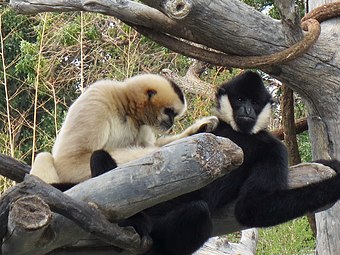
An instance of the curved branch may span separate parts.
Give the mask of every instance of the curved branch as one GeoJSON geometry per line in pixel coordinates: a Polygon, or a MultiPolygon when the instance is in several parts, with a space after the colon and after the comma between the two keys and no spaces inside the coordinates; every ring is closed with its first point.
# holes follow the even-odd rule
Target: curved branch
{"type": "Polygon", "coordinates": [[[304,22],[304,29],[308,32],[303,39],[292,46],[291,47],[280,52],[261,56],[248,56],[246,57],[227,55],[223,53],[205,49],[165,34],[160,33],[145,27],[137,26],[130,24],[130,25],[134,26],[137,31],[153,40],[178,53],[215,65],[221,66],[242,68],[267,67],[272,65],[285,63],[295,59],[305,53],[315,42],[318,38],[321,30],[319,22],[313,18],[304,22]]]}
{"type": "Polygon", "coordinates": [[[320,22],[322,22],[331,18],[336,17],[340,17],[340,2],[338,1],[339,2],[335,2],[322,5],[314,9],[310,12],[305,15],[301,20],[303,22],[309,19],[315,19],[319,21],[320,22]]]}

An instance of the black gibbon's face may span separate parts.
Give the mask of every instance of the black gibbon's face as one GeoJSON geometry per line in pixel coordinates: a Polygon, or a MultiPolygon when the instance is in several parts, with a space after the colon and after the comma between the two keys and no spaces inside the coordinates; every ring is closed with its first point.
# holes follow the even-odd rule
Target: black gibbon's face
{"type": "Polygon", "coordinates": [[[267,128],[271,112],[272,99],[271,96],[264,86],[262,79],[258,74],[250,71],[248,71],[239,75],[230,81],[221,85],[217,93],[217,109],[219,117],[230,125],[236,131],[244,133],[255,134],[262,130],[267,128]]]}

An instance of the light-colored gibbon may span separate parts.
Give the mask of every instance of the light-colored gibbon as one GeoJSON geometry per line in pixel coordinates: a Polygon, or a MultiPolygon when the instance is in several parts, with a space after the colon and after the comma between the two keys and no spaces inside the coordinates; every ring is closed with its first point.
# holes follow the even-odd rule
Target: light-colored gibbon
{"type": "Polygon", "coordinates": [[[186,101],[184,95],[179,86],[161,76],[153,74],[144,74],[135,76],[124,81],[102,80],[91,85],[70,107],[61,129],[57,137],[51,153],[43,152],[38,154],[32,167],[31,174],[36,175],[46,182],[51,183],[78,183],[91,177],[90,168],[90,156],[96,150],[103,149],[110,153],[112,157],[116,159],[118,165],[143,156],[170,142],[196,133],[202,125],[214,127],[218,124],[217,118],[203,118],[179,135],[167,136],[156,140],[154,132],[163,132],[171,128],[175,118],[181,116],[186,109],[186,101]]]}

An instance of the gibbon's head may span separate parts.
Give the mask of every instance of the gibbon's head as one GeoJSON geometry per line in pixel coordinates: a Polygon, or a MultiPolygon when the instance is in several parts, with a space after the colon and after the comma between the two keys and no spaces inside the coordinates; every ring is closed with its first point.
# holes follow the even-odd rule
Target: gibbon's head
{"type": "Polygon", "coordinates": [[[234,130],[242,133],[255,134],[268,127],[271,111],[271,106],[273,102],[272,97],[264,86],[261,76],[253,71],[245,71],[231,80],[221,85],[216,94],[217,102],[217,114],[220,119],[231,125],[234,130]]]}
{"type": "Polygon", "coordinates": [[[153,74],[142,74],[130,78],[125,81],[129,92],[133,93],[133,99],[136,107],[135,114],[136,114],[135,119],[142,125],[148,125],[160,131],[166,131],[172,127],[175,118],[180,116],[186,111],[186,99],[181,89],[177,84],[159,75],[153,74]]]}

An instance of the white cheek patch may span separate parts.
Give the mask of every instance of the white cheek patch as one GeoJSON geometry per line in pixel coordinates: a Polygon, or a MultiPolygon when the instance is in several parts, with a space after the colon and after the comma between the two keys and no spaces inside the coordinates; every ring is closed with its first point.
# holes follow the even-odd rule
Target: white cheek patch
{"type": "Polygon", "coordinates": [[[269,103],[268,102],[262,110],[260,114],[258,115],[257,120],[255,125],[251,131],[252,134],[255,134],[262,130],[266,129],[268,127],[270,119],[271,111],[271,104],[269,103]]]}
{"type": "Polygon", "coordinates": [[[223,95],[219,100],[220,108],[217,109],[217,117],[221,119],[230,125],[235,131],[239,131],[239,130],[236,123],[234,119],[232,106],[231,105],[229,99],[227,95],[223,95]]]}

